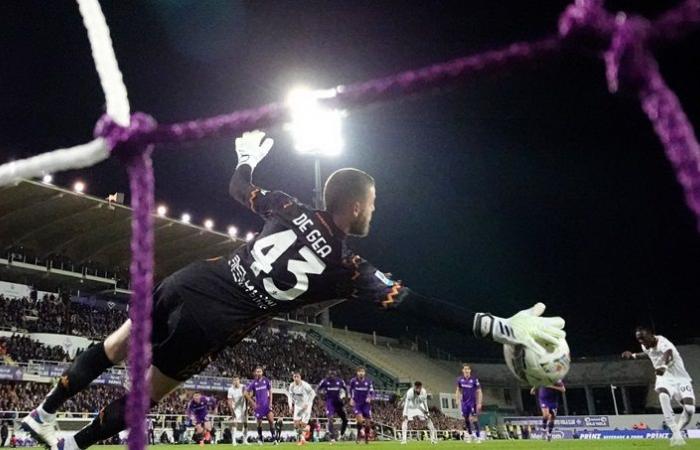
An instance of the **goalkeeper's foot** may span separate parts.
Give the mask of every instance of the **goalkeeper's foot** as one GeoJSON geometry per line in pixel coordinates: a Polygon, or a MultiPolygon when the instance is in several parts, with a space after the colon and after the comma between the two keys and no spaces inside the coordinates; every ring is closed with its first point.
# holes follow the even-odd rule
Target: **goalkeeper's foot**
{"type": "Polygon", "coordinates": [[[59,441],[56,435],[56,425],[55,416],[43,414],[43,418],[38,409],[35,409],[22,419],[21,426],[22,429],[27,432],[36,440],[51,450],[63,450],[58,448],[59,441]]]}

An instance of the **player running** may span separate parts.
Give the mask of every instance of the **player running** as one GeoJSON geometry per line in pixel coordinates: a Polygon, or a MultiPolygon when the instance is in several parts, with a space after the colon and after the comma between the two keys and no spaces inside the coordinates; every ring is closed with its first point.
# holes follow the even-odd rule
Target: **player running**
{"type": "Polygon", "coordinates": [[[426,390],[422,388],[422,382],[416,381],[413,387],[408,389],[405,399],[403,412],[402,433],[402,439],[401,444],[407,444],[408,421],[416,419],[426,421],[430,432],[430,438],[431,444],[437,444],[437,439],[436,430],[432,421],[429,415],[428,402],[428,395],[426,390]]]}
{"type": "Polygon", "coordinates": [[[480,443],[484,440],[481,438],[478,417],[482,409],[482,402],[483,396],[479,379],[472,375],[470,366],[467,364],[463,364],[462,371],[462,375],[457,378],[456,398],[458,403],[461,404],[461,411],[464,418],[466,430],[464,440],[468,442],[473,442],[480,443]]]}
{"type": "MultiPolygon", "coordinates": [[[[271,317],[311,305],[322,306],[337,299],[374,302],[380,309],[401,308],[408,313],[429,321],[437,327],[463,332],[471,327],[476,337],[490,339],[501,344],[524,345],[536,351],[544,351],[538,342],[556,343],[565,337],[563,318],[541,318],[545,306],[540,303],[509,318],[501,318],[485,313],[474,313],[451,304],[415,294],[398,281],[393,281],[347,246],[346,236],[367,236],[370,227],[376,194],[374,179],[358,169],[341,169],[329,176],[324,188],[325,210],[314,210],[281,191],[266,191],[252,184],[253,170],[269,151],[274,142],[256,130],[236,139],[238,163],[230,184],[230,195],[266,220],[262,232],[226,257],[193,263],[165,278],[154,290],[152,346],[152,365],[148,373],[152,403],[156,403],[210,363],[223,348],[241,341],[251,330],[271,317]]],[[[23,426],[35,439],[55,450],[60,445],[55,430],[55,414],[65,401],[85,389],[103,372],[126,358],[131,322],[127,321],[103,342],[93,345],[72,362],[57,385],[40,405],[23,419],[23,426]]],[[[99,418],[60,444],[66,450],[84,449],[125,429],[126,394],[102,408],[99,418]]]]}
{"type": "Polygon", "coordinates": [[[232,415],[232,443],[235,447],[237,444],[236,434],[238,424],[242,424],[242,442],[247,445],[250,445],[247,441],[247,417],[246,406],[245,387],[240,382],[240,377],[235,375],[232,379],[232,386],[229,387],[227,393],[227,402],[232,415]]]}
{"type": "Polygon", "coordinates": [[[346,383],[342,379],[338,377],[336,371],[330,370],[328,376],[319,383],[317,390],[319,394],[325,395],[325,410],[328,423],[328,432],[331,437],[329,442],[333,443],[345,434],[347,428],[348,422],[347,416],[345,412],[343,402],[341,398],[341,391],[345,392],[346,398],[348,394],[346,383]],[[336,436],[335,429],[334,420],[337,415],[341,420],[341,427],[339,436],[336,436]]]}
{"type": "Polygon", "coordinates": [[[211,436],[212,424],[208,417],[209,407],[216,405],[216,398],[205,396],[198,392],[195,392],[186,407],[186,414],[190,422],[194,425],[195,429],[193,440],[201,446],[204,446],[205,442],[211,442],[211,436]]]}
{"type": "Polygon", "coordinates": [[[558,409],[558,402],[560,393],[564,393],[566,390],[563,381],[559,380],[555,385],[539,387],[532,387],[530,394],[538,396],[538,403],[541,409],[543,419],[542,420],[542,427],[544,435],[544,438],[551,442],[552,438],[552,433],[558,409]]]}
{"type": "Polygon", "coordinates": [[[356,376],[351,379],[349,384],[350,404],[353,409],[353,413],[356,418],[356,423],[357,431],[356,442],[360,441],[361,430],[364,430],[365,443],[368,444],[370,435],[371,425],[371,402],[374,396],[374,391],[373,382],[366,377],[366,371],[364,367],[358,367],[356,371],[356,376]]]}
{"type": "Polygon", "coordinates": [[[622,359],[636,359],[645,355],[649,357],[655,370],[656,376],[655,389],[658,395],[665,422],[672,432],[670,442],[671,446],[680,446],[686,444],[681,432],[690,422],[695,411],[695,397],[692,385],[692,380],[684,366],[683,359],[674,345],[667,339],[660,335],[656,335],[648,328],[641,326],[635,330],[635,337],[642,349],[642,353],[635,353],[628,351],[622,352],[622,359]],[[671,399],[675,399],[683,409],[682,414],[678,417],[678,421],[674,420],[674,414],[671,399]]]}
{"type": "Polygon", "coordinates": [[[262,420],[266,418],[268,422],[271,436],[274,445],[278,445],[274,429],[274,417],[271,409],[272,401],[272,391],[271,384],[268,378],[264,376],[262,367],[259,366],[254,369],[254,379],[245,387],[245,397],[252,408],[257,422],[258,442],[261,446],[263,442],[262,420]]]}
{"type": "Polygon", "coordinates": [[[293,376],[293,380],[288,389],[288,406],[293,415],[294,426],[297,434],[297,444],[302,445],[306,444],[305,434],[306,428],[309,423],[312,411],[313,403],[316,393],[312,387],[307,382],[302,380],[300,372],[294,372],[293,376]]]}

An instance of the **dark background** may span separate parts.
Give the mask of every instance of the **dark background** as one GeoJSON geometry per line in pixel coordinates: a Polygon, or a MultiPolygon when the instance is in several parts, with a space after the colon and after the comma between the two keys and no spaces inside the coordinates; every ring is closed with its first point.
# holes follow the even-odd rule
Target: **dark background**
{"type": "MultiPolygon", "coordinates": [[[[694,221],[662,148],[635,98],[607,93],[603,62],[591,55],[573,54],[497,76],[479,77],[458,88],[351,113],[344,123],[345,151],[324,163],[324,173],[350,165],[372,172],[378,183],[377,210],[370,238],[352,243],[364,256],[417,291],[479,310],[508,315],[539,300],[548,303],[550,312],[566,318],[573,356],[617,352],[633,346],[632,329],[638,322],[653,323],[662,334],[680,341],[697,336],[700,242],[694,221]]],[[[566,2],[480,1],[183,1],[102,1],[133,109],[148,112],[163,123],[228,112],[283,99],[289,89],[300,82],[318,88],[368,79],[553,33],[566,2]]],[[[22,0],[0,2],[0,150],[2,162],[88,141],[103,109],[103,98],[75,2],[22,0]]],[[[220,230],[233,223],[245,232],[260,227],[261,221],[228,198],[226,187],[236,161],[231,138],[174,147],[160,147],[155,156],[158,201],[166,203],[175,217],[188,210],[196,223],[212,216],[220,230]]],[[[419,320],[375,311],[370,305],[346,305],[333,309],[334,324],[387,334],[431,335],[432,343],[462,355],[497,355],[495,347],[421,328],[419,320]]],[[[293,151],[287,133],[279,128],[268,130],[278,143],[258,169],[254,180],[265,188],[282,189],[310,202],[313,177],[311,160],[293,151]]],[[[659,52],[661,69],[695,126],[700,123],[698,51],[700,32],[659,52]]],[[[56,174],[55,184],[67,186],[80,177],[94,196],[128,190],[125,173],[115,159],[88,170],[56,174]]],[[[673,2],[633,1],[608,1],[608,8],[632,10],[653,16],[673,2]]]]}

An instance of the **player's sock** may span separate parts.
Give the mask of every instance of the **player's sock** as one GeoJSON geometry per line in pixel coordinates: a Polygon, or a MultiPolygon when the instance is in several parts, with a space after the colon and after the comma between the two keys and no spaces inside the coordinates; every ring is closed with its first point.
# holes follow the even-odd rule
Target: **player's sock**
{"type": "Polygon", "coordinates": [[[472,429],[470,420],[467,418],[466,420],[465,418],[465,423],[467,434],[470,436],[472,433],[472,429]]]}
{"type": "Polygon", "coordinates": [[[257,429],[258,433],[258,438],[261,443],[263,440],[263,436],[262,425],[259,425],[257,429]]]}
{"type": "Polygon", "coordinates": [[[79,431],[75,436],[75,442],[80,449],[85,449],[98,442],[109,438],[118,433],[126,428],[125,417],[126,395],[125,395],[101,409],[98,415],[90,424],[79,431]]]}
{"type": "Polygon", "coordinates": [[[478,420],[476,421],[474,421],[474,428],[476,437],[479,438],[480,436],[480,431],[479,424],[478,420]]]}
{"type": "Polygon", "coordinates": [[[331,437],[331,439],[335,439],[336,438],[335,434],[335,430],[334,421],[331,417],[328,421],[328,427],[327,425],[328,432],[331,437]]]}
{"type": "Polygon", "coordinates": [[[554,418],[553,418],[549,421],[548,426],[548,433],[551,434],[553,430],[554,426],[554,418]]]}
{"type": "Polygon", "coordinates": [[[402,440],[405,441],[407,440],[407,436],[408,420],[406,419],[404,419],[401,426],[402,432],[402,440]]]}
{"type": "Polygon", "coordinates": [[[668,393],[663,392],[659,394],[659,400],[663,415],[667,426],[671,429],[673,433],[677,433],[677,426],[674,419],[674,415],[671,403],[671,399],[668,393]]]}
{"type": "Polygon", "coordinates": [[[274,425],[273,424],[269,424],[269,427],[272,439],[274,442],[276,439],[276,434],[274,429],[274,425]]]}
{"type": "Polygon", "coordinates": [[[340,436],[344,436],[347,429],[348,424],[348,420],[346,416],[342,415],[344,416],[341,416],[341,425],[340,436]]]}
{"type": "Polygon", "coordinates": [[[365,432],[365,441],[367,442],[369,441],[370,433],[370,425],[368,424],[366,424],[364,428],[365,432]]]}
{"type": "Polygon", "coordinates": [[[232,426],[232,443],[236,443],[236,439],[237,427],[235,421],[232,426]]]}
{"type": "Polygon", "coordinates": [[[357,435],[356,440],[359,441],[360,439],[362,427],[362,424],[359,422],[357,422],[356,425],[357,431],[357,435]]]}
{"type": "Polygon", "coordinates": [[[437,440],[436,429],[431,419],[429,417],[427,420],[427,424],[430,431],[431,441],[435,441],[437,440]]]}
{"type": "Polygon", "coordinates": [[[683,404],[683,409],[682,413],[679,418],[678,427],[679,430],[683,430],[690,422],[692,418],[695,411],[695,405],[691,405],[683,404]]]}
{"type": "Polygon", "coordinates": [[[40,413],[54,414],[57,410],[65,401],[84,389],[89,386],[91,382],[107,369],[114,365],[108,358],[104,349],[104,344],[101,342],[90,347],[78,356],[63,374],[58,383],[47,396],[39,409],[40,413]]]}
{"type": "Polygon", "coordinates": [[[546,431],[548,422],[548,418],[543,418],[542,421],[542,428],[545,432],[546,431]]]}

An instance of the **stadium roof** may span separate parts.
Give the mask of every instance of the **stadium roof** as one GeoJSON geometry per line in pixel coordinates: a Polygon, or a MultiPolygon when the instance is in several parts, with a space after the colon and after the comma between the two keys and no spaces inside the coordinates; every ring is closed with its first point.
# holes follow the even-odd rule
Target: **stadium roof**
{"type": "MultiPolygon", "coordinates": [[[[130,242],[132,209],[120,204],[35,181],[24,180],[14,185],[0,188],[0,246],[5,250],[19,246],[29,249],[37,258],[44,259],[52,255],[62,255],[68,258],[76,265],[95,263],[109,270],[128,267],[130,260],[130,242]]],[[[225,234],[154,214],[155,252],[156,279],[160,279],[195,260],[224,255],[244,242],[225,234]]]]}

